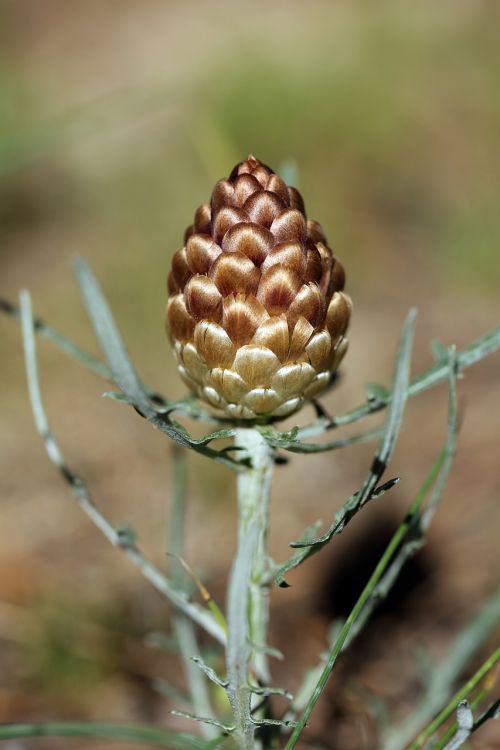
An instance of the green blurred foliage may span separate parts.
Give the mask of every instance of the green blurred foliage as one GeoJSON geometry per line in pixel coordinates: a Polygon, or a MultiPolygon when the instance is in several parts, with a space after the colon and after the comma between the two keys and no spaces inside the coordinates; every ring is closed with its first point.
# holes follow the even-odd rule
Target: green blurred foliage
{"type": "Polygon", "coordinates": [[[68,701],[77,701],[83,690],[91,689],[119,668],[120,653],[124,645],[123,635],[116,627],[116,607],[99,609],[74,601],[64,601],[58,596],[45,598],[35,605],[33,611],[37,613],[36,628],[26,647],[26,663],[30,680],[44,695],[48,693],[65,694],[68,701]]]}
{"type": "MultiPolygon", "coordinates": [[[[500,136],[500,51],[494,29],[499,13],[487,3],[416,7],[386,1],[374,7],[359,2],[355,13],[317,2],[318,24],[307,28],[302,45],[296,29],[283,26],[277,40],[273,27],[263,28],[257,51],[255,38],[217,30],[220,55],[193,65],[193,72],[179,84],[163,81],[161,75],[72,106],[50,118],[42,92],[15,58],[4,61],[1,78],[0,170],[15,199],[22,192],[12,174],[27,169],[37,208],[42,216],[52,216],[56,204],[63,216],[78,193],[77,207],[88,210],[87,221],[98,220],[111,227],[114,245],[125,239],[120,251],[146,286],[151,275],[148,261],[158,263],[182,241],[182,230],[197,203],[207,197],[213,181],[228,172],[233,162],[251,151],[275,167],[291,156],[299,164],[301,184],[315,215],[321,218],[344,254],[367,255],[353,223],[374,223],[390,245],[406,235],[416,235],[441,274],[489,285],[498,268],[496,246],[500,223],[498,175],[500,136]],[[72,175],[66,151],[101,139],[111,141],[106,168],[72,175]],[[113,137],[145,115],[162,118],[175,109],[166,128],[155,127],[144,148],[127,148],[126,138],[116,159],[113,137]],[[37,170],[58,167],[52,177],[37,191],[37,170]]],[[[292,3],[290,13],[300,13],[292,3]]]]}

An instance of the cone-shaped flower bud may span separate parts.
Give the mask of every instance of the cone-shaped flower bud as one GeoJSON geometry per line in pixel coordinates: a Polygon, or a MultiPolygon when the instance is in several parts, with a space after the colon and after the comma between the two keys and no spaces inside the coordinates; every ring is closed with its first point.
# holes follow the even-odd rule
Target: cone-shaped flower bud
{"type": "Polygon", "coordinates": [[[236,419],[253,419],[285,417],[300,408],[304,401],[317,395],[324,389],[347,349],[346,333],[351,311],[351,299],[343,292],[345,276],[341,263],[333,256],[319,223],[306,218],[304,203],[297,189],[287,186],[281,178],[251,155],[235,167],[228,179],[219,181],[214,188],[210,202],[199,207],[185,237],[185,246],[174,254],[168,281],[167,329],[172,341],[180,375],[197,396],[236,419]]]}

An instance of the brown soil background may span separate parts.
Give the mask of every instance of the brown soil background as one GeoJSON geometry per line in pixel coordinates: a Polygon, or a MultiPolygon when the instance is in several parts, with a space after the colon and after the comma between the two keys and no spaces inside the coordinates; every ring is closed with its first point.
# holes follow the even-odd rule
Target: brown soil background
{"type": "MultiPolygon", "coordinates": [[[[14,300],[20,287],[31,289],[36,312],[83,345],[96,349],[71,277],[71,260],[84,254],[100,277],[143,380],[173,397],[183,395],[163,333],[164,280],[169,261],[196,206],[208,197],[212,184],[250,151],[276,168],[294,158],[310,216],[320,220],[346,268],[355,311],[341,383],[323,402],[332,414],[362,402],[364,382],[389,382],[397,336],[409,305],[420,307],[414,373],[431,364],[430,340],[464,346],[499,322],[498,274],[500,139],[498,7],[489,2],[399,3],[260,2],[75,2],[0,2],[0,292],[14,300]]],[[[0,722],[79,717],[185,726],[168,714],[177,703],[155,692],[152,680],[163,677],[182,690],[182,675],[174,655],[163,655],[143,644],[148,631],[169,628],[169,608],[84,519],[50,464],[34,431],[26,393],[19,330],[15,322],[1,318],[0,581],[0,722]]],[[[499,401],[500,370],[498,354],[469,370],[459,389],[463,422],[455,467],[426,548],[416,559],[393,598],[341,663],[313,716],[303,747],[375,749],[375,707],[384,702],[392,722],[409,712],[423,690],[419,653],[436,664],[498,584],[499,401]]],[[[285,653],[285,661],[274,665],[275,682],[292,690],[325,647],[330,620],[344,615],[441,446],[446,428],[446,389],[441,386],[411,402],[390,473],[403,477],[396,489],[359,515],[337,541],[289,577],[293,588],[273,592],[271,642],[285,653]]],[[[101,508],[117,524],[127,521],[138,533],[141,545],[160,566],[166,566],[164,532],[169,496],[170,461],[167,443],[132,411],[99,396],[108,388],[46,343],[39,344],[45,404],[71,466],[86,477],[101,508]]],[[[317,517],[325,521],[361,481],[374,448],[363,446],[319,456],[293,456],[289,466],[278,469],[273,494],[270,546],[274,559],[285,559],[289,542],[317,517]]],[[[222,603],[234,537],[234,486],[230,472],[192,455],[187,558],[222,603]]],[[[5,744],[8,750],[108,747],[103,741],[33,740],[5,744]]],[[[471,748],[500,748],[498,728],[490,722],[471,741],[471,748]]],[[[470,668],[472,674],[494,641],[480,650],[470,668]]]]}

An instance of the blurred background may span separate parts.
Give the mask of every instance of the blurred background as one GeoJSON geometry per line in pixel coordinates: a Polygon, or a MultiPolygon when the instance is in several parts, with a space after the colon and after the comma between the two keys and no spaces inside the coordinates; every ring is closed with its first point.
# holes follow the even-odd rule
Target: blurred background
{"type": "MultiPolygon", "coordinates": [[[[98,353],[72,278],[72,261],[79,253],[90,261],[107,294],[131,354],[145,382],[171,397],[183,396],[163,329],[166,269],[198,204],[208,199],[214,182],[251,152],[279,172],[295,175],[310,216],[318,219],[347,270],[347,288],[354,300],[351,345],[338,386],[322,400],[329,411],[337,414],[364,401],[364,382],[389,383],[397,338],[409,305],[420,308],[413,372],[431,365],[431,339],[462,347],[499,323],[500,159],[500,5],[484,0],[346,2],[142,0],[67,2],[60,0],[0,0],[0,293],[15,301],[20,288],[31,290],[36,312],[83,346],[98,353]]],[[[33,425],[26,392],[18,323],[0,317],[1,394],[0,601],[0,721],[85,718],[158,723],[193,729],[167,712],[181,702],[159,694],[153,681],[162,678],[181,691],[184,683],[174,654],[162,654],[143,643],[150,630],[169,630],[169,607],[84,518],[48,460],[33,425]]],[[[340,666],[312,719],[307,739],[311,747],[375,749],[378,721],[399,721],[416,703],[429,667],[445,656],[453,639],[498,585],[498,471],[500,367],[498,355],[472,368],[460,384],[462,424],[456,465],[427,546],[409,566],[399,587],[340,666]]],[[[295,690],[306,667],[314,665],[327,642],[329,623],[347,613],[442,445],[446,429],[446,389],[443,385],[411,402],[390,474],[403,477],[397,488],[358,516],[336,542],[289,577],[292,588],[273,592],[271,641],[287,658],[273,664],[275,683],[295,690]]],[[[123,405],[100,398],[107,386],[59,353],[48,341],[38,343],[46,407],[71,467],[86,478],[102,510],[115,522],[133,525],[146,552],[165,569],[165,533],[171,469],[168,442],[123,405]]],[[[360,485],[374,448],[361,445],[333,454],[292,458],[289,466],[278,469],[272,503],[271,555],[279,561],[288,556],[288,543],[319,517],[327,524],[336,508],[360,485]]],[[[223,468],[190,454],[188,559],[222,604],[235,526],[233,477],[223,468]]],[[[34,740],[11,744],[11,748],[105,748],[100,741],[34,740]]],[[[488,725],[470,745],[474,748],[500,747],[488,725]]],[[[487,643],[471,664],[471,673],[488,651],[487,643]]]]}

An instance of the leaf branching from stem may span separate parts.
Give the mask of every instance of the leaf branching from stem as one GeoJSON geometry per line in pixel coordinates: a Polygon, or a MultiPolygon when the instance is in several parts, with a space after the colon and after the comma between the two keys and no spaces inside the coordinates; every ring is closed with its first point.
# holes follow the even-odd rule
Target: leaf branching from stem
{"type": "MultiPolygon", "coordinates": [[[[393,391],[372,383],[367,389],[369,394],[366,402],[337,417],[328,417],[322,409],[318,420],[305,427],[282,433],[272,427],[260,428],[271,446],[296,453],[313,453],[336,449],[377,438],[379,433],[377,429],[363,432],[358,435],[322,444],[304,442],[304,438],[318,436],[329,430],[350,424],[386,408],[393,400],[393,391]]],[[[98,358],[82,349],[63,334],[39,318],[34,318],[34,328],[36,333],[51,341],[64,352],[98,375],[111,382],[115,382],[112,368],[98,358]]],[[[229,421],[205,410],[192,395],[175,402],[140,384],[153,406],[157,415],[163,414],[167,417],[175,412],[197,420],[213,424],[223,424],[229,421]]],[[[479,338],[457,354],[457,372],[460,373],[500,349],[500,326],[479,338]]],[[[447,369],[442,354],[445,348],[434,346],[439,359],[434,365],[413,379],[409,385],[408,397],[413,397],[445,381],[447,369]]],[[[175,431],[182,432],[181,444],[190,442],[189,447],[218,460],[231,459],[216,452],[202,450],[207,443],[218,437],[218,432],[203,439],[195,449],[196,440],[190,439],[186,431],[176,422],[172,428],[172,420],[166,419],[172,430],[163,430],[175,440],[175,431]]],[[[20,319],[19,307],[4,298],[0,298],[0,311],[14,318],[20,319]]],[[[81,259],[76,267],[83,271],[83,277],[92,279],[93,289],[104,299],[95,279],[87,264],[81,259]]],[[[110,395],[127,403],[132,403],[124,393],[110,395]]]]}
{"type": "MultiPolygon", "coordinates": [[[[223,742],[213,727],[233,736],[245,750],[261,746],[256,727],[294,727],[285,750],[293,749],[339,658],[364,627],[379,602],[388,594],[406,561],[425,543],[427,531],[440,501],[455,453],[457,430],[456,378],[462,371],[500,348],[500,326],[459,353],[435,344],[436,364],[410,382],[410,362],[416,312],[410,311],[402,331],[391,389],[370,384],[366,403],[333,419],[316,404],[317,420],[306,427],[281,433],[272,425],[246,425],[244,429],[208,413],[191,396],[174,403],[144,386],[130,359],[107,302],[92,271],[83,259],[76,262],[75,272],[85,306],[106,362],[83,350],[58,331],[32,315],[30,295],[22,291],[19,308],[0,298],[0,311],[21,320],[29,393],[36,425],[50,458],[71,490],[82,510],[112,544],[122,550],[154,587],[177,608],[176,629],[192,695],[195,714],[181,714],[205,723],[209,741],[158,729],[101,724],[55,723],[0,726],[0,739],[30,736],[101,736],[113,739],[141,739],[146,743],[185,750],[210,750],[223,742]],[[192,602],[183,588],[180,575],[168,578],[139,551],[134,531],[128,528],[116,529],[98,509],[84,480],[69,468],[47,419],[39,384],[35,334],[44,336],[91,371],[114,384],[120,390],[106,395],[132,406],[142,417],[172,440],[175,452],[187,448],[225,465],[238,473],[240,488],[240,515],[240,539],[228,591],[228,633],[219,610],[192,602]],[[328,543],[366,504],[390,489],[399,479],[382,480],[399,435],[407,399],[447,380],[449,388],[448,431],[446,443],[350,614],[336,634],[323,662],[309,673],[307,685],[282,719],[271,717],[263,703],[271,693],[291,697],[286,691],[269,687],[267,660],[267,589],[273,577],[280,586],[286,586],[286,574],[328,543]],[[311,525],[294,544],[295,552],[281,566],[269,567],[265,543],[268,525],[267,512],[270,478],[276,449],[297,453],[316,453],[372,440],[380,441],[363,484],[339,509],[326,533],[317,537],[320,522],[311,525]],[[222,679],[198,657],[192,660],[197,647],[192,621],[226,647],[227,680],[222,679]],[[304,441],[388,408],[383,426],[322,444],[304,441]],[[225,690],[234,712],[234,727],[222,723],[214,716],[207,689],[206,677],[225,690]],[[177,413],[217,425],[219,429],[201,438],[192,438],[184,426],[172,417],[177,413]],[[264,471],[244,440],[238,444],[238,434],[246,431],[266,457],[264,471]],[[216,451],[210,443],[235,437],[236,443],[216,451]]],[[[500,659],[497,650],[415,740],[408,750],[419,750],[500,659]]],[[[498,713],[494,703],[475,721],[470,722],[477,695],[459,717],[455,735],[445,733],[436,747],[453,750],[485,721],[498,713]]],[[[175,487],[169,549],[181,561],[184,506],[184,480],[179,473],[175,487]]],[[[415,721],[427,721],[431,696],[435,708],[435,692],[428,692],[412,717],[398,728],[397,740],[387,737],[387,750],[404,750],[402,742],[414,736],[415,721]]]]}
{"type": "MultiPolygon", "coordinates": [[[[427,492],[421,490],[415,498],[406,517],[393,536],[369,580],[341,629],[330,651],[328,658],[309,700],[291,736],[286,745],[285,750],[293,750],[314,708],[329,679],[335,665],[361,618],[364,623],[363,614],[367,606],[369,614],[373,606],[373,596],[404,543],[405,538],[418,523],[422,513],[422,508],[427,492]]],[[[449,453],[454,455],[454,449],[446,450],[451,443],[453,447],[456,436],[456,370],[454,358],[448,364],[448,375],[450,386],[450,411],[447,441],[440,464],[440,470],[445,471],[445,456],[449,453]]],[[[401,388],[405,387],[402,372],[398,377],[398,370],[409,355],[407,337],[409,337],[407,321],[402,338],[396,373],[401,388]]],[[[385,451],[390,454],[393,447],[392,439],[383,437],[380,452],[385,451]]],[[[439,481],[439,473],[435,478],[441,493],[445,484],[439,481]]],[[[393,416],[390,423],[397,429],[399,419],[393,416]]],[[[399,409],[404,408],[404,398],[401,396],[399,409]]],[[[427,479],[423,487],[430,489],[427,479]]],[[[366,487],[370,480],[367,477],[366,487]]]]}
{"type": "Polygon", "coordinates": [[[435,718],[435,719],[426,726],[408,748],[408,750],[420,750],[425,747],[428,740],[456,710],[460,702],[464,700],[493,668],[497,665],[500,660],[500,648],[497,648],[486,660],[477,671],[455,694],[449,702],[435,718]]]}
{"type": "Polygon", "coordinates": [[[399,434],[408,392],[412,343],[416,318],[416,310],[411,310],[406,319],[401,336],[396,363],[393,385],[393,396],[382,432],[379,445],[366,478],[361,488],[348,499],[336,514],[328,532],[316,538],[311,532],[311,527],[304,532],[300,539],[290,545],[299,549],[291,558],[279,567],[275,574],[275,578],[279,586],[287,586],[284,575],[320,549],[344,529],[346,525],[367,502],[381,495],[397,483],[397,478],[378,486],[380,480],[392,455],[399,434]]]}
{"type": "Polygon", "coordinates": [[[221,745],[225,738],[221,737],[208,742],[187,733],[180,733],[165,729],[147,726],[131,725],[122,725],[113,723],[97,722],[58,722],[17,723],[0,725],[0,741],[6,739],[18,739],[36,737],[90,737],[107,739],[119,742],[136,742],[163,747],[172,750],[214,750],[221,745]]]}
{"type": "MultiPolygon", "coordinates": [[[[175,558],[171,570],[171,581],[178,590],[186,590],[186,574],[179,561],[184,553],[184,548],[187,502],[187,452],[176,444],[172,442],[171,447],[172,484],[172,495],[167,535],[167,550],[175,558]]],[[[183,613],[175,613],[173,617],[173,625],[195,714],[215,721],[211,704],[205,676],[193,659],[200,651],[194,625],[191,619],[183,613]]],[[[216,726],[207,722],[202,722],[201,729],[206,738],[211,739],[217,736],[216,726]]]]}
{"type": "MultiPolygon", "coordinates": [[[[385,731],[383,737],[383,750],[404,750],[412,739],[435,715],[444,703],[449,699],[456,682],[467,666],[474,655],[500,622],[500,593],[496,593],[457,637],[452,642],[445,657],[430,673],[422,696],[409,715],[398,724],[394,724],[385,731]]],[[[441,742],[432,750],[437,750],[441,746],[441,742]]],[[[426,734],[424,729],[419,736],[426,734]]]]}
{"type": "MultiPolygon", "coordinates": [[[[242,468],[238,462],[228,456],[226,452],[210,449],[206,444],[215,437],[209,436],[200,441],[191,439],[186,431],[171,419],[169,414],[157,409],[141,382],[131,361],[105,298],[91,269],[83,259],[77,259],[75,266],[75,273],[85,306],[102,351],[107,361],[115,382],[133,407],[155,427],[180,445],[191,449],[237,470],[242,468]]],[[[233,431],[224,431],[224,437],[230,436],[233,431]]],[[[220,438],[220,431],[215,435],[220,438]]]]}
{"type": "Polygon", "coordinates": [[[134,534],[129,532],[125,533],[114,527],[99,510],[92,497],[84,480],[69,468],[58,443],[50,428],[42,398],[38,374],[38,367],[30,295],[25,290],[20,297],[21,316],[24,350],[29,393],[36,427],[44,442],[48,456],[70,488],[80,507],[88,517],[114,546],[122,550],[126,555],[139,569],[145,578],[174,605],[223,644],[227,640],[224,631],[209,611],[188,599],[185,593],[175,588],[171,583],[138,549],[134,534]]]}

